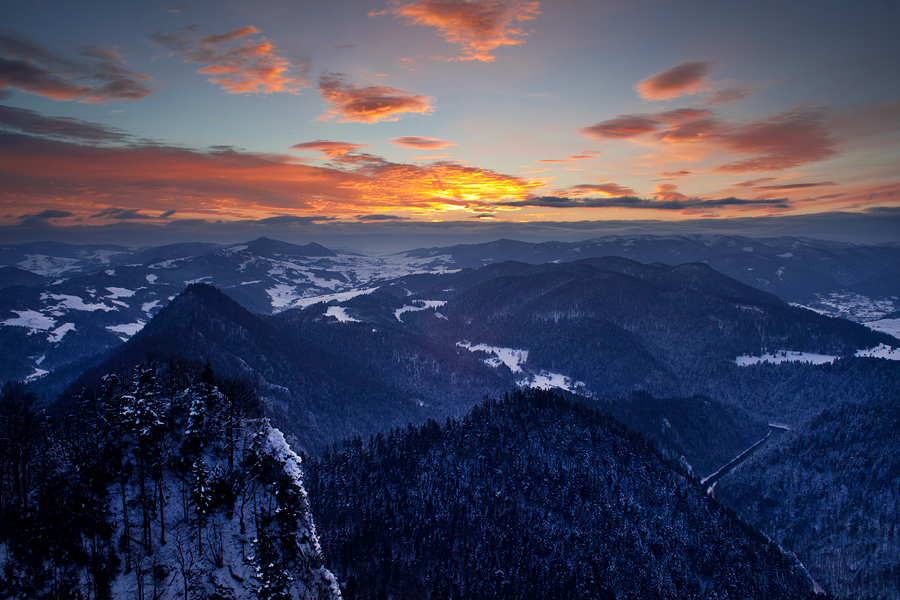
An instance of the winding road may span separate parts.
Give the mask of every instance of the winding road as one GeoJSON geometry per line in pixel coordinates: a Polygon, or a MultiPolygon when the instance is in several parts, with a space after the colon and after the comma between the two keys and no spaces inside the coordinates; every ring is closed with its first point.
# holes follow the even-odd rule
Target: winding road
{"type": "Polygon", "coordinates": [[[706,487],[707,493],[712,494],[715,486],[721,478],[730,473],[752,455],[760,450],[772,441],[777,439],[790,429],[780,425],[768,424],[769,430],[766,436],[757,442],[714,473],[701,480],[701,484],[706,487]]]}

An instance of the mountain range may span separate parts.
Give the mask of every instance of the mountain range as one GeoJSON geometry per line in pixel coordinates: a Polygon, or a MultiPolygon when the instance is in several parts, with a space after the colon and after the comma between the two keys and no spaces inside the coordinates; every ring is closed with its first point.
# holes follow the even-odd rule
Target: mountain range
{"type": "MultiPolygon", "coordinates": [[[[887,443],[859,452],[867,429],[879,431],[900,386],[900,345],[893,272],[900,260],[896,246],[856,246],[790,238],[763,240],[721,236],[647,237],[527,245],[510,241],[374,256],[262,239],[236,245],[186,244],[139,250],[110,247],[26,246],[1,248],[0,304],[8,315],[0,327],[0,366],[6,379],[27,379],[30,390],[64,405],[102,395],[111,374],[123,379],[150,366],[165,373],[215,372],[222,387],[244,381],[260,398],[266,415],[294,449],[312,458],[313,515],[320,511],[325,565],[332,566],[348,597],[401,597],[399,589],[418,589],[408,597],[486,592],[440,561],[459,559],[406,544],[422,531],[461,546],[469,539],[417,512],[383,513],[384,505],[347,504],[334,481],[352,486],[354,502],[372,495],[414,505],[414,498],[490,476],[481,463],[455,462],[462,456],[497,455],[503,490],[519,489],[536,470],[566,470],[563,439],[581,439],[604,413],[603,439],[614,440],[619,419],[643,445],[623,445],[618,460],[650,460],[663,475],[627,483],[621,497],[658,504],[657,492],[706,496],[700,481],[751,447],[762,448],[716,484],[711,493],[786,550],[794,551],[822,590],[848,597],[888,598],[898,556],[888,530],[897,517],[893,504],[830,496],[848,476],[871,498],[890,498],[900,479],[887,443]],[[473,418],[508,446],[478,446],[459,432],[481,439],[473,418]],[[412,461],[407,481],[390,483],[398,452],[412,461]],[[389,539],[371,527],[392,522],[406,533],[389,539]],[[800,460],[829,451],[826,472],[800,460]],[[827,537],[837,545],[822,544],[820,535],[845,523],[860,523],[827,537]],[[771,423],[790,431],[777,439],[766,438],[771,423]],[[537,405],[545,420],[513,404],[537,405]],[[775,268],[776,278],[754,278],[766,268],[775,268]],[[513,400],[477,407],[511,392],[513,400]],[[436,445],[420,444],[423,435],[445,440],[436,445]],[[634,486],[653,486],[644,501],[634,486]],[[559,428],[568,432],[559,440],[545,432],[559,428]],[[854,566],[847,575],[844,550],[854,566]]],[[[681,544],[668,549],[683,562],[674,568],[648,540],[651,553],[630,558],[651,570],[622,588],[671,597],[742,597],[736,587],[718,588],[711,581],[732,577],[760,597],[779,597],[775,587],[754,587],[735,571],[719,577],[695,560],[699,547],[681,544]]],[[[510,510],[484,502],[498,490],[488,486],[473,489],[474,506],[434,505],[439,514],[476,515],[479,531],[498,527],[514,514],[517,532],[544,508],[551,489],[539,486],[510,510]]],[[[742,556],[768,557],[772,551],[753,528],[692,499],[677,539],[699,530],[696,519],[724,519],[714,535],[738,545],[739,529],[759,538],[742,556]]],[[[567,491],[569,501],[546,518],[572,524],[591,512],[600,488],[567,491]]],[[[527,555],[535,537],[484,541],[493,555],[516,556],[517,574],[547,555],[527,555]]],[[[555,593],[535,571],[534,597],[594,589],[572,574],[555,593]]],[[[563,555],[582,556],[554,527],[537,537],[550,536],[563,555]]],[[[812,586],[804,568],[790,558],[764,564],[781,564],[812,586]]],[[[626,522],[651,518],[624,503],[626,522]]],[[[600,470],[591,485],[609,486],[609,471],[600,470]]],[[[611,562],[602,568],[622,574],[623,564],[611,562]]],[[[507,573],[510,590],[526,582],[507,573]]]]}

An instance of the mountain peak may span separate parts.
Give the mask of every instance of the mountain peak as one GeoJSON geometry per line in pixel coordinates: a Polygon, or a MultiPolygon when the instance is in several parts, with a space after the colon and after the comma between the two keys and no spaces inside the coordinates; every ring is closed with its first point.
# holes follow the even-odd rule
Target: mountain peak
{"type": "Polygon", "coordinates": [[[275,254],[294,256],[317,257],[333,257],[337,255],[334,252],[314,242],[311,242],[305,245],[299,245],[272,239],[265,237],[259,237],[244,244],[253,252],[262,256],[271,256],[275,254]]]}

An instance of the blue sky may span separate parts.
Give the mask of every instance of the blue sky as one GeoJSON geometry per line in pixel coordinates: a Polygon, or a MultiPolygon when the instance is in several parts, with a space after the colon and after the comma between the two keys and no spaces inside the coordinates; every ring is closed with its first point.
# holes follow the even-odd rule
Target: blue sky
{"type": "Polygon", "coordinates": [[[31,2],[12,0],[0,6],[0,227],[9,239],[118,232],[214,236],[278,225],[306,238],[391,224],[392,236],[417,231],[427,222],[475,230],[524,224],[641,221],[764,219],[850,212],[865,215],[895,215],[900,204],[900,61],[893,40],[900,4],[888,1],[832,2],[729,2],[465,0],[191,2],[31,2]]]}

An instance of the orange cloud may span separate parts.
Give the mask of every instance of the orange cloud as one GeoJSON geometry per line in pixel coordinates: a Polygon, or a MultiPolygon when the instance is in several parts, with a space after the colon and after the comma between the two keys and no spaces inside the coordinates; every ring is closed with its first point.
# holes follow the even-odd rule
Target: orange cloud
{"type": "Polygon", "coordinates": [[[636,84],[634,88],[644,100],[667,100],[686,95],[691,95],[703,91],[708,91],[710,87],[706,77],[712,69],[713,63],[706,61],[696,61],[684,63],[656,74],[636,84]]]}
{"type": "Polygon", "coordinates": [[[278,54],[275,46],[266,39],[249,37],[262,33],[259,29],[251,26],[234,29],[223,34],[200,36],[193,35],[197,26],[191,26],[173,34],[153,33],[150,39],[181,56],[186,63],[208,64],[197,72],[211,77],[207,80],[231,94],[259,93],[266,94],[281,92],[296,93],[301,89],[310,85],[304,73],[305,65],[296,66],[278,54]]]}
{"type": "Polygon", "coordinates": [[[578,131],[584,135],[600,140],[640,139],[645,143],[658,144],[669,150],[694,150],[697,157],[715,153],[740,158],[717,166],[716,170],[733,173],[783,170],[828,159],[836,155],[835,140],[831,137],[830,120],[827,111],[815,108],[801,108],[751,122],[730,123],[720,119],[712,110],[680,109],[655,114],[621,115],[578,131]]]}
{"type": "Polygon", "coordinates": [[[403,2],[399,0],[389,0],[387,9],[369,12],[370,16],[392,15],[406,20],[407,24],[428,26],[437,28],[440,36],[448,42],[462,46],[462,56],[450,60],[472,60],[491,62],[495,60],[494,52],[498,47],[522,44],[528,33],[517,27],[516,23],[531,20],[540,14],[539,2],[522,0],[423,0],[412,2],[403,2]]]}
{"type": "Polygon", "coordinates": [[[431,212],[480,209],[526,198],[541,182],[454,163],[436,163],[425,165],[393,163],[376,156],[355,152],[361,145],[322,141],[299,145],[327,153],[333,164],[318,167],[299,163],[291,156],[250,153],[227,148],[205,151],[136,143],[116,147],[74,143],[21,134],[0,133],[0,213],[34,213],[50,210],[65,211],[81,217],[102,214],[107,220],[119,215],[166,213],[176,209],[180,217],[218,220],[255,219],[289,214],[297,217],[326,214],[341,216],[408,210],[431,212]],[[103,211],[114,207],[117,213],[103,211]]]}
{"type": "Polygon", "coordinates": [[[411,136],[392,138],[391,143],[402,147],[414,149],[441,149],[447,147],[457,145],[454,143],[445,141],[438,138],[411,136]]]}
{"type": "Polygon", "coordinates": [[[830,136],[826,112],[816,109],[799,109],[752,122],[723,128],[719,131],[712,133],[716,142],[730,154],[747,155],[751,157],[719,166],[718,170],[726,172],[738,172],[782,170],[827,159],[836,155],[835,142],[830,136]]]}
{"type": "Polygon", "coordinates": [[[339,74],[325,74],[320,77],[319,88],[323,98],[334,108],[318,118],[328,120],[338,116],[338,122],[358,122],[373,123],[381,121],[396,121],[403,113],[413,113],[426,114],[432,112],[432,98],[385,86],[366,86],[344,83],[339,74]]]}
{"type": "Polygon", "coordinates": [[[81,48],[69,56],[59,56],[50,50],[28,40],[10,35],[0,35],[0,90],[10,88],[59,101],[75,101],[82,103],[126,102],[141,99],[153,93],[146,83],[152,81],[151,77],[127,69],[121,55],[114,50],[95,47],[81,48]]]}
{"type": "Polygon", "coordinates": [[[323,156],[330,158],[337,158],[349,153],[353,153],[362,148],[367,148],[370,146],[363,144],[356,144],[345,142],[319,140],[311,142],[299,143],[291,146],[290,149],[299,150],[316,150],[321,152],[323,156]]]}
{"type": "Polygon", "coordinates": [[[620,115],[616,117],[586,128],[582,128],[579,132],[587,136],[601,140],[612,139],[628,139],[640,136],[657,130],[660,126],[659,120],[651,115],[620,115]]]}

